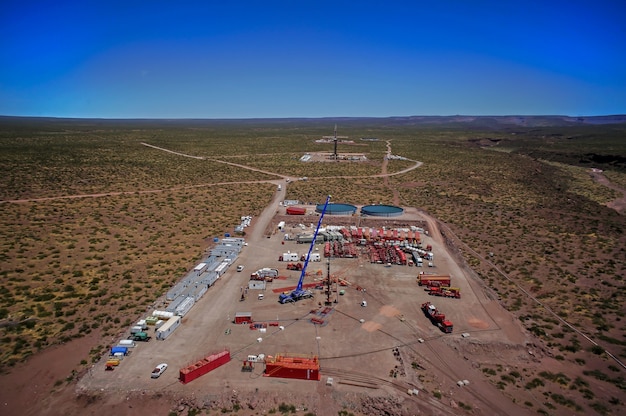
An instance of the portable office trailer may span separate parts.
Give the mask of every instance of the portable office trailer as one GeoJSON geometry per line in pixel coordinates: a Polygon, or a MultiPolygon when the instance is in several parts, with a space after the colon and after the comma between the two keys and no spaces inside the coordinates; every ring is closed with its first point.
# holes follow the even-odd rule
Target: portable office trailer
{"type": "Polygon", "coordinates": [[[186,315],[191,309],[194,305],[195,301],[193,297],[186,297],[179,305],[176,309],[175,312],[176,315],[182,317],[186,315]]]}
{"type": "Polygon", "coordinates": [[[209,287],[205,284],[198,284],[194,290],[190,292],[190,295],[193,296],[194,300],[197,301],[207,292],[208,288],[209,287]]]}
{"type": "Polygon", "coordinates": [[[166,294],[166,300],[168,301],[172,301],[178,297],[181,293],[183,293],[189,284],[189,283],[187,279],[183,279],[183,280],[179,282],[170,289],[166,294]]]}
{"type": "Polygon", "coordinates": [[[199,263],[194,269],[195,273],[196,271],[198,275],[202,273],[207,267],[207,263],[199,263]]]}
{"type": "Polygon", "coordinates": [[[183,303],[187,296],[186,295],[187,290],[185,293],[180,295],[166,307],[166,310],[171,312],[175,315],[177,315],[176,311],[179,306],[183,303]]]}
{"type": "Polygon", "coordinates": [[[165,340],[181,323],[181,316],[175,316],[171,318],[159,328],[156,331],[156,340],[165,340]]]}
{"type": "Polygon", "coordinates": [[[243,238],[226,238],[222,239],[222,244],[226,245],[242,247],[244,245],[245,241],[243,238]]]}
{"type": "Polygon", "coordinates": [[[212,286],[219,278],[219,274],[214,271],[210,271],[206,273],[205,273],[203,278],[199,283],[206,285],[208,287],[212,286]]]}
{"type": "Polygon", "coordinates": [[[291,261],[299,261],[299,257],[297,253],[294,253],[288,252],[282,254],[280,261],[290,262],[291,261]]]}
{"type": "Polygon", "coordinates": [[[230,265],[230,261],[223,261],[216,267],[215,272],[220,276],[224,274],[227,270],[229,265],[230,265]]]}

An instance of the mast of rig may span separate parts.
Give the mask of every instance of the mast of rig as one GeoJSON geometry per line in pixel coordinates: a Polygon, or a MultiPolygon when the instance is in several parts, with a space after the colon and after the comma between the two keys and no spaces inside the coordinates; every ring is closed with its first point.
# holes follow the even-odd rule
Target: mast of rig
{"type": "Polygon", "coordinates": [[[326,287],[327,295],[327,299],[325,303],[328,307],[332,304],[331,297],[332,289],[331,285],[330,264],[330,256],[327,261],[327,289],[326,287]]]}
{"type": "Polygon", "coordinates": [[[334,160],[338,160],[337,145],[338,140],[337,135],[337,124],[335,124],[334,131],[334,137],[333,142],[334,140],[334,151],[333,158],[334,160]]]}

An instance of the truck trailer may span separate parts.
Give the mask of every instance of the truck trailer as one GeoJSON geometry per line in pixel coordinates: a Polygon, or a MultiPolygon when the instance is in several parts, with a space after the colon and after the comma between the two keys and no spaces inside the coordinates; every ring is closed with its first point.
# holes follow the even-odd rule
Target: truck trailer
{"type": "Polygon", "coordinates": [[[417,277],[417,281],[419,286],[444,286],[449,287],[451,284],[451,279],[450,275],[431,275],[420,273],[417,277]]]}
{"type": "Polygon", "coordinates": [[[174,331],[181,323],[181,316],[174,316],[164,323],[161,327],[156,330],[156,340],[164,340],[171,335],[174,331]]]}

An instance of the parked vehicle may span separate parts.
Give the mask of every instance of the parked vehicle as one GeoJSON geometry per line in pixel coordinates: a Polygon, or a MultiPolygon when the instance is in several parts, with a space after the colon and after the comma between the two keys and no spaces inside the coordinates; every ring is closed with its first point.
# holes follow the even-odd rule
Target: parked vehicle
{"type": "Polygon", "coordinates": [[[238,265],[236,270],[238,271],[236,272],[240,272],[244,270],[244,265],[238,265]]]}
{"type": "Polygon", "coordinates": [[[442,332],[447,333],[452,333],[453,329],[453,325],[451,321],[447,320],[445,314],[441,313],[434,305],[428,302],[422,304],[421,308],[427,318],[429,318],[433,324],[439,327],[442,332]]]}
{"type": "Polygon", "coordinates": [[[128,353],[128,347],[126,346],[116,346],[111,348],[110,355],[113,356],[117,353],[122,353],[120,354],[127,355],[128,353]]]}
{"type": "Polygon", "coordinates": [[[127,339],[125,340],[123,339],[118,342],[118,346],[126,347],[128,348],[132,348],[136,346],[135,342],[134,341],[134,335],[132,335],[127,339]]]}
{"type": "Polygon", "coordinates": [[[134,341],[139,341],[146,342],[150,340],[152,338],[145,332],[139,332],[132,335],[131,335],[130,339],[134,341]]]}
{"type": "Polygon", "coordinates": [[[154,369],[151,374],[151,378],[159,378],[167,368],[169,366],[165,363],[160,363],[162,364],[158,364],[154,369]]]}
{"type": "Polygon", "coordinates": [[[106,361],[105,366],[106,367],[112,367],[119,366],[120,362],[121,361],[117,358],[110,358],[106,361]]]}
{"type": "Polygon", "coordinates": [[[417,281],[419,286],[448,286],[448,288],[451,284],[451,279],[450,275],[432,275],[421,273],[417,277],[417,281]]]}

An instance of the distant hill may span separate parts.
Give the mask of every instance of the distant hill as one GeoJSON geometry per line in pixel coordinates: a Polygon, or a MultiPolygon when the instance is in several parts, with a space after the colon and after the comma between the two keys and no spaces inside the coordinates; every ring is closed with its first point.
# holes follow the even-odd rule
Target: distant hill
{"type": "Polygon", "coordinates": [[[441,126],[450,125],[463,125],[475,127],[490,128],[498,128],[515,126],[524,127],[554,127],[565,126],[588,125],[622,124],[626,123],[626,115],[588,116],[590,117],[550,116],[471,116],[458,115],[454,116],[422,116],[392,117],[388,119],[407,125],[437,125],[441,126]]]}
{"type": "Polygon", "coordinates": [[[235,124],[247,125],[254,124],[281,124],[292,125],[299,124],[340,123],[346,125],[352,125],[362,123],[401,126],[424,126],[479,129],[498,129],[514,127],[568,127],[580,125],[595,125],[626,124],[626,115],[586,116],[575,117],[554,115],[548,116],[484,116],[456,115],[452,116],[405,116],[383,117],[332,117],[310,118],[257,118],[235,119],[162,119],[93,119],[69,118],[0,116],[0,124],[9,125],[65,125],[69,124],[87,126],[102,126],[114,124],[121,125],[136,125],[198,126],[216,124],[230,125],[235,124]]]}

